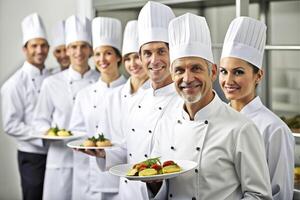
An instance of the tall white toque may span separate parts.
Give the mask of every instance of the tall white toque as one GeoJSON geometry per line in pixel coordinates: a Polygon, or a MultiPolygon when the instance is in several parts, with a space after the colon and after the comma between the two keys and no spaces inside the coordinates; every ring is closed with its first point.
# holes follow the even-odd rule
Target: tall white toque
{"type": "Polygon", "coordinates": [[[234,57],[239,58],[248,62],[261,69],[262,65],[264,51],[266,39],[266,31],[267,27],[264,23],[252,18],[248,17],[238,17],[232,21],[229,27],[225,37],[221,58],[228,57],[234,57]]]}
{"type": "Polygon", "coordinates": [[[92,20],[92,27],[93,45],[93,49],[94,49],[100,46],[111,46],[117,49],[121,52],[122,29],[122,28],[120,20],[114,18],[102,17],[97,17],[92,20]]]}
{"type": "Polygon", "coordinates": [[[59,21],[53,26],[52,31],[52,42],[51,44],[53,48],[57,47],[61,45],[65,45],[66,41],[65,40],[65,22],[66,21],[63,20],[59,21]]]}
{"type": "Polygon", "coordinates": [[[157,41],[158,42],[164,42],[168,43],[169,42],[168,37],[168,27],[169,23],[175,16],[171,8],[163,4],[157,2],[149,1],[144,6],[141,10],[138,17],[138,22],[139,44],[139,49],[144,44],[157,41]]]}
{"type": "Polygon", "coordinates": [[[123,42],[122,52],[122,56],[125,56],[126,54],[139,52],[138,35],[138,21],[136,20],[132,20],[127,23],[124,31],[123,42]]]}
{"type": "Polygon", "coordinates": [[[89,19],[85,17],[81,18],[82,17],[74,16],[75,15],[68,17],[65,24],[65,28],[66,46],[67,46],[71,43],[79,41],[86,42],[91,45],[91,24],[89,19]]]}
{"type": "Polygon", "coordinates": [[[33,39],[38,38],[46,39],[47,40],[45,28],[42,20],[38,14],[36,13],[32,13],[24,18],[21,24],[22,28],[23,38],[23,42],[22,40],[23,47],[29,40],[33,39]]]}
{"type": "Polygon", "coordinates": [[[195,15],[190,13],[185,14],[180,16],[174,19],[170,22],[168,32],[169,30],[169,40],[170,58],[171,64],[175,60],[179,58],[188,57],[200,57],[212,63],[214,63],[211,45],[211,40],[209,28],[205,18],[200,16],[195,15]]]}

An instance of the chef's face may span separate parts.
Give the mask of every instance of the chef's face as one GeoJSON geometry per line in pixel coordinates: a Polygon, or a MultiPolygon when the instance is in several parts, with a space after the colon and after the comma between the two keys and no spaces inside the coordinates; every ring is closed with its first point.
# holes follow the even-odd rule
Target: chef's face
{"type": "Polygon", "coordinates": [[[121,60],[120,56],[117,55],[116,51],[113,47],[109,46],[98,46],[94,51],[94,59],[97,69],[102,73],[107,73],[112,72],[118,70],[118,62],[122,61],[121,60]]]}
{"type": "Polygon", "coordinates": [[[142,66],[141,60],[140,59],[138,53],[128,53],[130,54],[126,54],[123,58],[124,65],[127,71],[131,76],[131,77],[139,79],[144,79],[148,76],[146,71],[142,66]]]}
{"type": "Polygon", "coordinates": [[[201,101],[202,99],[206,99],[207,94],[212,91],[212,84],[216,77],[217,72],[216,65],[208,64],[207,60],[197,57],[186,57],[180,58],[175,60],[172,64],[171,69],[172,78],[175,84],[176,89],[178,94],[184,99],[186,103],[192,104],[201,101]]]}
{"type": "Polygon", "coordinates": [[[92,53],[92,51],[90,46],[88,43],[81,41],[71,42],[67,47],[67,55],[69,56],[71,63],[71,65],[82,67],[86,67],[88,64],[88,60],[92,53]]]}
{"type": "Polygon", "coordinates": [[[169,53],[169,49],[166,43],[162,42],[151,42],[143,45],[140,50],[140,56],[142,63],[143,66],[147,72],[152,82],[160,87],[169,84],[170,74],[169,68],[170,64],[169,53]]]}
{"type": "Polygon", "coordinates": [[[66,47],[65,45],[62,45],[58,46],[54,49],[53,54],[57,61],[63,69],[67,69],[65,68],[69,67],[70,63],[70,59],[66,52],[66,47]]]}
{"type": "Polygon", "coordinates": [[[263,74],[262,70],[258,70],[256,67],[256,73],[254,67],[247,62],[241,59],[232,57],[226,57],[221,59],[220,65],[220,69],[219,82],[222,89],[225,95],[228,100],[237,100],[246,102],[250,102],[255,96],[255,90],[256,86],[262,78],[263,74]]]}
{"type": "Polygon", "coordinates": [[[48,42],[44,39],[40,38],[36,38],[28,41],[26,45],[23,48],[23,52],[24,52],[26,56],[26,60],[33,65],[39,67],[43,67],[49,51],[49,47],[48,42]]]}

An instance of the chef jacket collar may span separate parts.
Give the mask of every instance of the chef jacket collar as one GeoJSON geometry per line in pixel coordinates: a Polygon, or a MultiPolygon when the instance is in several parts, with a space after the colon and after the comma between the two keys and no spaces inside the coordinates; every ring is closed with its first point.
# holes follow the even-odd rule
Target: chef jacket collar
{"type": "Polygon", "coordinates": [[[122,74],[119,78],[113,81],[108,85],[106,82],[102,81],[101,76],[99,79],[97,83],[98,85],[99,83],[99,86],[110,88],[112,88],[122,85],[122,82],[123,84],[126,80],[126,79],[122,74]]]}
{"type": "MultiPolygon", "coordinates": [[[[221,105],[224,103],[219,97],[215,91],[213,91],[214,93],[214,97],[212,101],[207,105],[203,108],[201,109],[195,114],[194,121],[203,121],[208,120],[217,116],[218,116],[219,109],[220,105],[221,105]]],[[[188,113],[185,111],[184,106],[183,104],[182,106],[182,116],[184,120],[186,120],[190,121],[190,117],[188,113]]]]}
{"type": "Polygon", "coordinates": [[[67,73],[69,81],[75,81],[88,78],[88,77],[92,76],[93,72],[93,70],[91,70],[91,68],[86,72],[83,74],[83,76],[78,72],[74,70],[72,66],[71,65],[68,69],[68,73],[67,73]]]}
{"type": "Polygon", "coordinates": [[[46,70],[45,66],[41,72],[40,69],[35,66],[31,64],[27,61],[25,61],[22,67],[22,69],[32,77],[34,77],[42,75],[46,73],[47,69],[46,70]]]}
{"type": "Polygon", "coordinates": [[[244,114],[251,113],[254,111],[259,110],[262,106],[263,108],[263,105],[259,96],[256,97],[250,102],[245,106],[244,106],[240,112],[240,113],[244,114]]]}
{"type": "MultiPolygon", "coordinates": [[[[133,95],[131,89],[131,78],[129,78],[126,83],[125,83],[123,92],[122,91],[122,95],[133,95]]],[[[140,91],[142,91],[148,89],[150,85],[150,80],[148,80],[144,82],[142,86],[141,85],[137,92],[140,91]]]]}
{"type": "Polygon", "coordinates": [[[153,89],[152,85],[151,83],[150,89],[152,92],[153,96],[159,96],[166,95],[177,92],[175,90],[175,88],[174,83],[172,83],[170,84],[158,89],[153,89]]]}

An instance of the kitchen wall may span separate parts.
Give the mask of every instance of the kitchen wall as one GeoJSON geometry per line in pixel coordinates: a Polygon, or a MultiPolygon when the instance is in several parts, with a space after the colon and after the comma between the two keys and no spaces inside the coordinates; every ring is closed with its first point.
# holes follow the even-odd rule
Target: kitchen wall
{"type": "MultiPolygon", "coordinates": [[[[0,76],[0,85],[2,85],[7,78],[18,69],[25,59],[22,52],[22,45],[21,22],[24,17],[29,14],[35,12],[39,13],[43,20],[48,33],[56,21],[67,18],[69,16],[75,13],[76,9],[76,1],[72,0],[47,0],[49,1],[41,0],[27,0],[23,1],[17,0],[1,0],[0,3],[0,76]]],[[[19,179],[19,175],[17,166],[16,147],[15,140],[3,133],[2,121],[1,119],[0,132],[0,200],[14,200],[21,199],[21,191],[19,179]]],[[[52,67],[56,65],[55,61],[50,52],[47,61],[47,66],[52,67]]]]}

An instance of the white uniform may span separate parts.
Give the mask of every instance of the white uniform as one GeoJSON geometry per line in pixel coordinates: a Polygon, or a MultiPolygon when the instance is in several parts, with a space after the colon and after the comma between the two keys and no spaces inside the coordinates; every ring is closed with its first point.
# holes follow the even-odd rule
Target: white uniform
{"type": "MultiPolygon", "coordinates": [[[[108,85],[100,79],[98,82],[80,91],[77,96],[74,106],[69,128],[73,131],[80,131],[87,132],[89,137],[93,136],[96,134],[103,132],[106,138],[110,138],[104,127],[106,126],[106,122],[102,121],[105,107],[104,99],[110,92],[114,92],[114,88],[123,84],[127,81],[124,76],[120,76],[119,78],[108,85]]],[[[87,200],[92,199],[105,199],[105,195],[100,193],[115,193],[118,191],[118,179],[107,172],[102,173],[97,166],[94,158],[80,152],[73,151],[74,158],[73,179],[72,197],[74,200],[78,199],[79,200],[83,199],[87,200]]],[[[106,194],[111,195],[113,194],[106,194]]]]}
{"type": "Polygon", "coordinates": [[[290,130],[285,123],[281,121],[278,117],[267,108],[263,105],[259,97],[256,97],[243,108],[240,112],[249,118],[255,123],[263,137],[265,142],[267,160],[270,174],[272,190],[273,200],[280,200],[291,200],[293,199],[294,177],[293,179],[294,161],[294,149],[295,143],[294,138],[290,130]]]}
{"type": "MultiPolygon", "coordinates": [[[[178,99],[173,83],[162,88],[155,90],[152,87],[146,90],[140,95],[137,98],[129,111],[128,119],[125,122],[126,125],[123,129],[125,138],[123,148],[113,149],[106,151],[106,160],[98,159],[100,168],[108,168],[117,164],[126,163],[131,163],[133,164],[149,158],[153,145],[152,141],[156,126],[158,122],[165,112],[172,104],[172,102],[178,99]]],[[[130,199],[148,199],[148,191],[145,183],[134,181],[130,181],[126,179],[121,179],[120,182],[119,192],[120,198],[125,200],[130,199]]]]}
{"type": "Polygon", "coordinates": [[[37,100],[40,92],[40,88],[44,79],[50,75],[49,71],[47,69],[43,69],[42,74],[38,68],[25,61],[22,67],[12,76],[5,82],[1,89],[2,105],[2,111],[3,127],[5,132],[13,137],[17,139],[18,150],[25,152],[43,154],[47,154],[47,149],[43,145],[42,139],[36,139],[31,136],[34,134],[34,129],[32,126],[33,115],[37,100]]]}
{"type": "Polygon", "coordinates": [[[254,124],[222,102],[216,94],[214,99],[206,106],[197,112],[195,116],[195,120],[191,121],[188,114],[182,109],[177,109],[177,112],[166,114],[158,126],[155,137],[155,143],[153,149],[152,156],[161,156],[161,160],[178,160],[182,159],[195,161],[199,164],[196,169],[175,178],[169,180],[168,195],[168,199],[177,200],[218,200],[257,199],[271,199],[271,190],[267,165],[264,150],[263,140],[254,124]]]}
{"type": "MultiPolygon", "coordinates": [[[[57,125],[60,129],[64,128],[68,130],[73,105],[78,91],[96,81],[99,75],[93,70],[87,71],[83,76],[71,67],[70,68],[62,72],[47,78],[42,86],[40,97],[37,106],[35,116],[35,124],[40,131],[45,131],[57,125]]],[[[56,199],[57,200],[71,199],[72,178],[73,156],[73,151],[66,146],[65,142],[56,141],[50,143],[47,159],[43,199],[48,200],[56,199]]]]}

